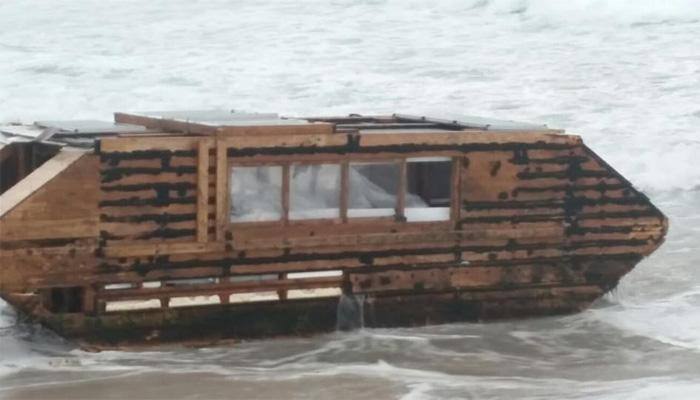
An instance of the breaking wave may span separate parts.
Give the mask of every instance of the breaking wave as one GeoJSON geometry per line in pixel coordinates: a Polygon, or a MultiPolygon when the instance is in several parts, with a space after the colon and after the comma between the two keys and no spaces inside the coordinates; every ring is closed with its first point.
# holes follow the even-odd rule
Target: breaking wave
{"type": "Polygon", "coordinates": [[[452,4],[456,6],[465,6],[474,10],[481,10],[496,14],[515,14],[527,19],[559,25],[569,23],[642,25],[669,22],[695,22],[700,20],[700,8],[696,0],[572,0],[562,1],[540,0],[471,0],[466,2],[460,1],[452,4]]]}

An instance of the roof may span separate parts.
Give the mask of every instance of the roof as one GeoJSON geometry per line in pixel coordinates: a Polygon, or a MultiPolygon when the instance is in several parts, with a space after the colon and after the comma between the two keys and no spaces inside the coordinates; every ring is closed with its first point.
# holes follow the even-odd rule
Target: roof
{"type": "Polygon", "coordinates": [[[255,113],[230,110],[187,110],[181,111],[154,111],[127,113],[115,113],[115,121],[83,120],[68,120],[38,121],[30,125],[13,124],[0,126],[0,147],[15,142],[39,142],[61,146],[92,147],[95,140],[104,137],[128,134],[143,134],[163,132],[202,135],[219,133],[236,135],[353,133],[366,134],[425,133],[472,130],[487,131],[564,133],[560,130],[549,129],[546,125],[470,116],[453,116],[438,118],[400,114],[366,116],[355,114],[331,117],[286,117],[273,113],[255,113]]]}

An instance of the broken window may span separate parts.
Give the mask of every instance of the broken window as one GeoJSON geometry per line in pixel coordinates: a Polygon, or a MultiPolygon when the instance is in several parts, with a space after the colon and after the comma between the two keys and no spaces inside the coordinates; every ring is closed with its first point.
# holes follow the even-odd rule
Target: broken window
{"type": "Polygon", "coordinates": [[[231,222],[249,222],[272,221],[280,220],[282,216],[282,166],[243,167],[233,166],[231,173],[231,222]]]}
{"type": "Polygon", "coordinates": [[[379,163],[349,163],[349,172],[348,217],[369,217],[394,216],[397,204],[397,197],[400,180],[400,168],[398,163],[390,162],[383,162],[379,163]]]}
{"type": "Polygon", "coordinates": [[[449,220],[450,216],[452,161],[447,157],[424,157],[422,158],[410,158],[406,160],[406,193],[405,216],[407,221],[438,221],[449,220]]]}
{"type": "Polygon", "coordinates": [[[290,206],[289,219],[307,219],[340,218],[340,166],[331,164],[321,164],[319,165],[292,165],[290,173],[290,206]]]}

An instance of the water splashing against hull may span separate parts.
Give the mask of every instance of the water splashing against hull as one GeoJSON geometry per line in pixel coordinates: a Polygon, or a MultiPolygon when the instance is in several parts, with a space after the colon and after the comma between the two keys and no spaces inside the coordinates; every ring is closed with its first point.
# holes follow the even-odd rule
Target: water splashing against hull
{"type": "Polygon", "coordinates": [[[364,327],[364,304],[365,296],[363,295],[342,294],[339,299],[337,310],[337,323],[336,328],[340,331],[348,331],[360,329],[364,327]]]}

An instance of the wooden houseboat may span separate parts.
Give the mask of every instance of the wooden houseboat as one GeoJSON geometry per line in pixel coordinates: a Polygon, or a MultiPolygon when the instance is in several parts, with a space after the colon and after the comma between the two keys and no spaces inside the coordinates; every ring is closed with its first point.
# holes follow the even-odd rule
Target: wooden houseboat
{"type": "Polygon", "coordinates": [[[448,120],[402,115],[286,118],[271,114],[195,111],[187,112],[116,113],[115,122],[51,121],[0,127],[0,296],[19,311],[64,336],[101,346],[193,340],[239,339],[315,333],[341,328],[406,326],[560,314],[579,311],[616,286],[621,277],[662,244],[668,220],[648,199],[583,143],[580,137],[544,126],[478,119],[448,120]]]}

